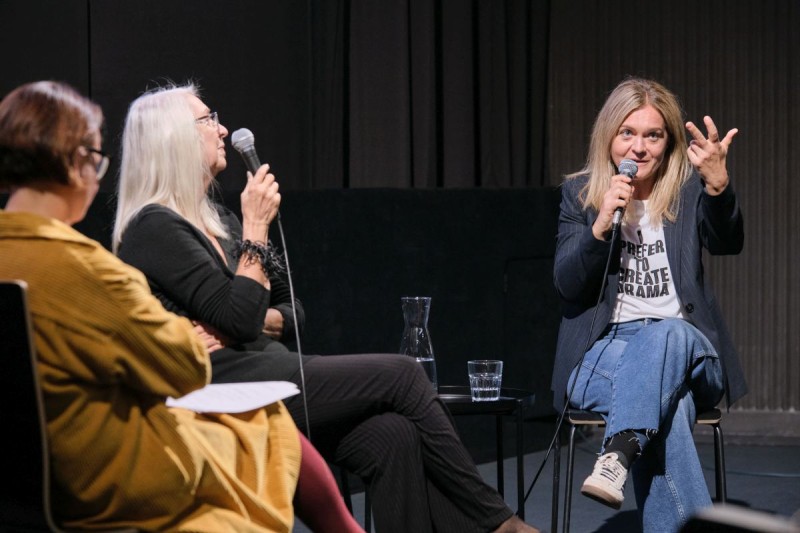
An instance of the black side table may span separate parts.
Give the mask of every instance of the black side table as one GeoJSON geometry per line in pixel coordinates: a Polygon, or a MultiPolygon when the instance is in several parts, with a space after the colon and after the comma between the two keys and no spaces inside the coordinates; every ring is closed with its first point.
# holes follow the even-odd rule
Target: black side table
{"type": "Polygon", "coordinates": [[[461,386],[439,386],[439,397],[447,406],[453,416],[466,415],[495,415],[496,421],[497,488],[502,497],[504,493],[503,448],[503,416],[516,416],[516,442],[518,513],[520,518],[524,519],[524,476],[523,447],[523,421],[525,409],[531,407],[535,401],[535,394],[526,390],[507,388],[502,388],[500,397],[497,401],[479,402],[472,401],[469,387],[461,386]]]}

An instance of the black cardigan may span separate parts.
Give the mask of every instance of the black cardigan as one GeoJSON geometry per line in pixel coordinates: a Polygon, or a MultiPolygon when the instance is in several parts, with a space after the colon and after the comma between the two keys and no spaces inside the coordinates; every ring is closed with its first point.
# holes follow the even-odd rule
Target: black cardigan
{"type": "MultiPolygon", "coordinates": [[[[210,241],[200,230],[169,208],[153,204],[146,206],[131,220],[122,237],[117,255],[124,261],[142,271],[146,276],[152,291],[169,311],[211,325],[227,337],[241,344],[234,349],[244,350],[255,345],[262,347],[273,341],[262,332],[268,307],[278,308],[284,318],[283,338],[292,335],[294,326],[289,288],[285,281],[276,276],[270,276],[271,291],[247,277],[235,275],[229,264],[235,269],[237,263],[233,255],[236,240],[241,238],[241,224],[233,213],[222,206],[217,206],[222,222],[229,228],[230,238],[218,239],[227,257],[227,263],[223,260],[210,241]]],[[[304,323],[304,311],[301,303],[296,299],[298,320],[301,331],[304,323]]]]}

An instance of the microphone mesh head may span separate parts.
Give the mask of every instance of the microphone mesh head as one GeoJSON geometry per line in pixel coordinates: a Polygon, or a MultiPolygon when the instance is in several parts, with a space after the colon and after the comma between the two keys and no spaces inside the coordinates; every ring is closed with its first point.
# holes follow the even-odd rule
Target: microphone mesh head
{"type": "Polygon", "coordinates": [[[233,147],[240,153],[250,148],[254,148],[254,135],[248,128],[242,128],[233,132],[231,139],[233,147]]]}
{"type": "Polygon", "coordinates": [[[627,176],[631,178],[635,177],[638,171],[638,165],[633,160],[627,159],[623,159],[620,163],[618,169],[619,173],[627,176]]]}

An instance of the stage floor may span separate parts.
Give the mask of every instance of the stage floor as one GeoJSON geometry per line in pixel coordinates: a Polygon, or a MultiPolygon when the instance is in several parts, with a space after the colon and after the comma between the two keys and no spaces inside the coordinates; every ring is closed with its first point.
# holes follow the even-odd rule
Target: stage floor
{"type": "MultiPolygon", "coordinates": [[[[775,446],[768,446],[737,443],[733,442],[725,445],[728,503],[787,518],[797,514],[800,520],[800,444],[794,443],[775,446]]],[[[620,511],[615,511],[586,498],[579,493],[580,484],[593,465],[602,435],[595,433],[579,444],[576,452],[574,489],[571,519],[571,531],[578,533],[622,533],[638,531],[634,495],[631,487],[626,487],[626,499],[620,511]]],[[[552,462],[551,456],[525,505],[526,521],[545,531],[551,532],[552,462]]],[[[698,431],[697,447],[712,495],[714,491],[714,455],[711,440],[698,431]]],[[[515,459],[507,458],[504,463],[506,482],[505,499],[513,509],[517,500],[515,482],[515,459]]],[[[526,492],[545,455],[542,449],[525,454],[526,492]]],[[[479,464],[479,471],[490,484],[494,484],[496,476],[495,463],[490,461],[479,464]]],[[[354,515],[363,524],[363,492],[353,494],[354,515]]],[[[293,531],[300,533],[309,531],[299,522],[293,531]]],[[[562,474],[566,458],[566,448],[562,452],[562,474]]],[[[559,511],[559,532],[563,517],[559,511]]],[[[560,499],[563,504],[563,479],[560,499]]]]}

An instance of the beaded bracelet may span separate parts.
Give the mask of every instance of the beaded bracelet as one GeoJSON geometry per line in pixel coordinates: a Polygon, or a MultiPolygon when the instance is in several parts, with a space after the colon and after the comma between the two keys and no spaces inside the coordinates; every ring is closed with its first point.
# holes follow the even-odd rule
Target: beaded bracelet
{"type": "Polygon", "coordinates": [[[285,272],[284,260],[282,256],[275,248],[270,241],[266,246],[263,242],[246,240],[237,240],[234,255],[237,261],[243,256],[246,256],[245,265],[259,264],[262,270],[267,276],[280,272],[285,272]]]}

